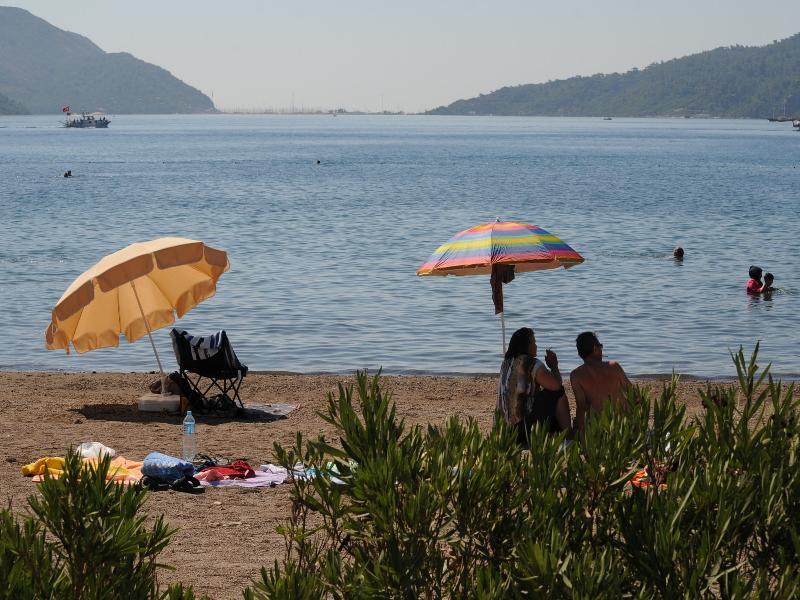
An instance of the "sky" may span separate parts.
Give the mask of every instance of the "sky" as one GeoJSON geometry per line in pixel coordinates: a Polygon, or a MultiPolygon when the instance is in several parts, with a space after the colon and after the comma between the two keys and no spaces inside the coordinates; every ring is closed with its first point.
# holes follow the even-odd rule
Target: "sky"
{"type": "Polygon", "coordinates": [[[160,66],[210,96],[221,110],[300,109],[396,110],[418,112],[510,85],[544,82],[573,76],[620,72],[724,45],[763,45],[800,32],[795,16],[797,0],[672,0],[668,2],[649,0],[395,0],[226,0],[72,0],[7,0],[60,28],[83,35],[108,52],[126,52],[160,66]]]}

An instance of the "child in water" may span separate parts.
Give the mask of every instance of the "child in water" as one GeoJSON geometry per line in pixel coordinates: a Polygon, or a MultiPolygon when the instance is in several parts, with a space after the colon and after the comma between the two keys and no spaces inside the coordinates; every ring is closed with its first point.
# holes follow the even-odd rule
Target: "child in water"
{"type": "Polygon", "coordinates": [[[772,273],[766,273],[764,276],[764,285],[762,288],[762,293],[772,292],[775,288],[773,287],[774,277],[772,273]]]}

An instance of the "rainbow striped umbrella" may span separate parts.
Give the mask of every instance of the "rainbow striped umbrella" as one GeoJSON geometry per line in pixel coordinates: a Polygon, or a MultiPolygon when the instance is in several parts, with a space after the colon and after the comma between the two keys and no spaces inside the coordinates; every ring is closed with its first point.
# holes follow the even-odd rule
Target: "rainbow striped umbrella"
{"type": "Polygon", "coordinates": [[[535,225],[509,221],[503,222],[498,220],[494,222],[478,225],[458,233],[437,249],[417,271],[417,276],[478,275],[491,275],[496,312],[500,314],[503,333],[503,351],[505,351],[505,327],[503,314],[502,283],[513,279],[513,273],[560,268],[569,268],[584,262],[584,258],[560,238],[535,225]]]}

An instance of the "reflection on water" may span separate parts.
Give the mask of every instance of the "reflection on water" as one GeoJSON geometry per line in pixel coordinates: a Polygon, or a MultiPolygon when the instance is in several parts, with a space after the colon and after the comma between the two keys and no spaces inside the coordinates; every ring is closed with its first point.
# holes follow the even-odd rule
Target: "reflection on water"
{"type": "MultiPolygon", "coordinates": [[[[52,307],[72,280],[101,257],[132,242],[167,235],[197,238],[229,252],[232,269],[221,278],[218,294],[181,319],[179,326],[199,335],[226,328],[239,356],[253,369],[316,372],[383,366],[389,372],[496,372],[500,359],[500,323],[493,313],[488,277],[417,278],[414,271],[439,245],[464,228],[499,217],[535,223],[563,238],[587,259],[575,269],[521,274],[505,288],[507,332],[531,325],[543,343],[554,348],[565,371],[579,364],[573,341],[580,330],[598,331],[608,357],[621,361],[629,373],[733,374],[729,351],[762,340],[762,361],[784,376],[800,374],[800,350],[796,341],[797,294],[775,292],[771,298],[748,298],[744,290],[750,263],[775,272],[784,290],[800,289],[796,252],[796,138],[783,127],[756,121],[616,120],[611,125],[591,119],[388,117],[120,116],[107,131],[61,130],[51,117],[0,117],[0,269],[4,343],[0,345],[0,369],[139,370],[156,368],[147,341],[77,356],[43,350],[43,335],[52,307]],[[671,258],[677,244],[687,250],[683,262],[671,258]]],[[[161,354],[172,364],[168,333],[155,333],[161,354]]]]}

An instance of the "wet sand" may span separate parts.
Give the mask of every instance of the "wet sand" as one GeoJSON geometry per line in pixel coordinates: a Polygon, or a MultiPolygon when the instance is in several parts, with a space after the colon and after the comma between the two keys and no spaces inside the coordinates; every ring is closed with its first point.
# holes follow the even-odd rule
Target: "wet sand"
{"type": "MultiPolygon", "coordinates": [[[[17,512],[26,508],[26,497],[36,492],[36,485],[20,474],[20,466],[46,455],[63,455],[68,447],[87,441],[101,441],[127,458],[140,461],[148,452],[157,450],[178,456],[181,449],[180,417],[157,413],[138,412],[136,400],[157,376],[145,373],[80,374],[0,372],[0,501],[11,504],[17,512]]],[[[241,590],[259,575],[260,568],[284,557],[283,537],[274,530],[289,514],[289,485],[272,488],[245,489],[241,488],[208,489],[200,496],[168,491],[151,494],[145,506],[150,514],[164,513],[169,524],[180,529],[162,556],[162,562],[176,566],[176,571],[161,573],[162,582],[183,581],[214,598],[241,598],[241,590]]],[[[248,375],[240,390],[245,404],[287,403],[301,406],[286,419],[268,423],[198,419],[199,452],[246,460],[255,466],[273,461],[273,443],[291,446],[298,431],[308,438],[323,433],[332,438],[332,428],[316,414],[326,407],[326,394],[342,382],[353,382],[349,376],[260,373],[248,375]]],[[[382,379],[397,403],[398,416],[410,424],[442,423],[452,415],[475,418],[484,430],[490,429],[495,400],[496,377],[387,376],[382,379]]],[[[690,416],[701,409],[698,390],[705,388],[705,380],[685,380],[680,383],[679,396],[690,416]]],[[[664,379],[636,379],[659,390],[664,379]]],[[[567,385],[573,415],[575,401],[567,385]]]]}

